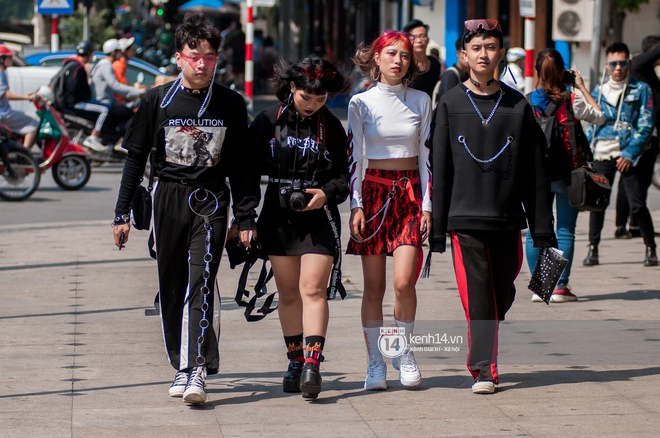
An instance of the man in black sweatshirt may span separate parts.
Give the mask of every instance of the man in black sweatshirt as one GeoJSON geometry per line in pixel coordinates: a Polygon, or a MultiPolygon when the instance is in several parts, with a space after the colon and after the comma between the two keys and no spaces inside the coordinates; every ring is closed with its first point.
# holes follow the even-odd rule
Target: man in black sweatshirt
{"type": "Polygon", "coordinates": [[[529,226],[536,247],[556,246],[551,205],[550,185],[544,170],[545,139],[531,108],[521,93],[496,80],[493,76],[498,63],[504,56],[502,33],[497,20],[467,20],[465,24],[462,55],[471,68],[469,78],[443,95],[437,108],[433,133],[433,228],[432,251],[444,252],[446,248],[446,233],[450,232],[453,260],[459,293],[468,322],[468,369],[475,380],[472,387],[474,393],[484,394],[493,393],[498,382],[497,363],[498,328],[515,299],[515,282],[523,260],[521,230],[529,226]]]}

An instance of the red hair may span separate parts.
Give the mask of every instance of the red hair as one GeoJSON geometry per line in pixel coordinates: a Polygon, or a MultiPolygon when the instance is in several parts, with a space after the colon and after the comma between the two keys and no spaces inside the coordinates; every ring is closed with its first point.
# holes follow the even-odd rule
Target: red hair
{"type": "Polygon", "coordinates": [[[365,73],[368,73],[372,79],[377,69],[377,65],[374,59],[376,53],[380,54],[385,47],[391,46],[401,42],[412,58],[405,77],[411,80],[416,74],[418,70],[417,64],[414,60],[413,47],[414,36],[404,32],[392,30],[386,30],[369,46],[361,42],[353,59],[354,63],[365,73]]]}

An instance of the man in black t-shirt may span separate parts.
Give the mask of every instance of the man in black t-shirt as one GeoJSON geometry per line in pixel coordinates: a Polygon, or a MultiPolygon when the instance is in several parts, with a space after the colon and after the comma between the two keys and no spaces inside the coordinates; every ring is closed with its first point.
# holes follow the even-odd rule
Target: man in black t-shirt
{"type": "Polygon", "coordinates": [[[201,13],[188,13],[176,32],[176,61],[182,73],[176,81],[150,90],[144,97],[122,144],[128,151],[115,211],[114,230],[115,245],[121,248],[128,240],[130,229],[129,206],[139,184],[150,152],[156,167],[151,169],[159,178],[153,193],[153,219],[152,230],[157,250],[160,310],[166,350],[171,364],[177,371],[168,394],[173,397],[182,397],[185,403],[198,404],[208,401],[204,388],[206,374],[217,374],[219,365],[220,296],[214,287],[227,229],[227,211],[230,193],[225,180],[229,178],[233,203],[234,220],[238,225],[242,242],[249,242],[251,231],[257,227],[254,222],[259,186],[247,162],[254,155],[247,148],[247,112],[244,101],[239,94],[213,82],[220,43],[220,34],[201,13]]]}

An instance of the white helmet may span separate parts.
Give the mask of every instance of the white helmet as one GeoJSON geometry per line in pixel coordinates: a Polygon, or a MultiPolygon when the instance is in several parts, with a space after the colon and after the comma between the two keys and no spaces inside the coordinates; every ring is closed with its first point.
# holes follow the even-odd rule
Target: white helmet
{"type": "Polygon", "coordinates": [[[524,49],[519,47],[511,47],[513,48],[509,48],[506,54],[507,62],[512,63],[519,59],[521,59],[525,57],[526,53],[524,49]]]}

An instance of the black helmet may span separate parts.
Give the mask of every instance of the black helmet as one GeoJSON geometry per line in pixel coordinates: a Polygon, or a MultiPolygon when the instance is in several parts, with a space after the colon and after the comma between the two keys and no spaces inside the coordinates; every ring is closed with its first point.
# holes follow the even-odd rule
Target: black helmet
{"type": "Polygon", "coordinates": [[[94,47],[92,43],[88,40],[84,40],[80,42],[79,42],[76,47],[76,51],[79,56],[84,56],[94,51],[94,47]]]}

